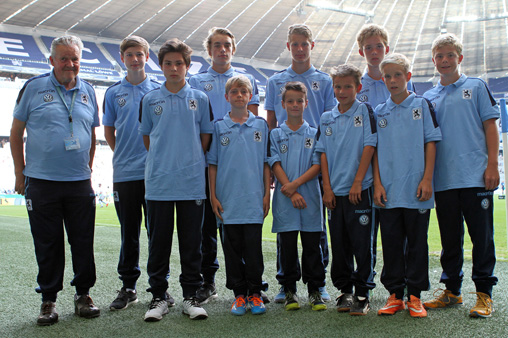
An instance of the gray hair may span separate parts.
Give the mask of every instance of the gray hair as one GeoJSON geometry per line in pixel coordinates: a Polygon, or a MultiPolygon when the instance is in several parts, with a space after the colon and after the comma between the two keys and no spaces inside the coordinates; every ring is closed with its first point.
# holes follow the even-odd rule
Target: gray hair
{"type": "Polygon", "coordinates": [[[80,59],[81,57],[83,48],[83,44],[80,38],[70,35],[66,35],[68,36],[64,36],[56,38],[52,41],[50,51],[52,57],[56,56],[55,55],[56,46],[60,45],[67,46],[77,46],[79,50],[80,59]]]}

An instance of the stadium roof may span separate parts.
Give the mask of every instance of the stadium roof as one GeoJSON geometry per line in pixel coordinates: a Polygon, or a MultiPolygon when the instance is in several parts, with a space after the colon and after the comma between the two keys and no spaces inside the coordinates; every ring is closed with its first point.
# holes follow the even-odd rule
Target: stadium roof
{"type": "Polygon", "coordinates": [[[442,32],[453,32],[463,40],[465,56],[461,70],[471,76],[506,76],[508,69],[508,16],[506,0],[369,0],[319,1],[287,0],[127,0],[1,0],[0,5],[0,31],[11,31],[16,28],[30,29],[34,32],[48,30],[92,38],[118,41],[131,34],[143,36],[156,48],[169,38],[177,37],[189,44],[194,50],[202,51],[202,41],[211,26],[229,27],[235,35],[238,45],[236,56],[254,65],[260,62],[266,62],[279,70],[290,64],[290,55],[285,47],[287,28],[293,23],[306,23],[313,31],[316,43],[313,53],[313,65],[327,72],[332,66],[347,62],[364,68],[364,60],[358,55],[355,35],[364,23],[372,22],[385,26],[390,34],[390,51],[404,53],[413,63],[413,74],[422,80],[431,78],[435,75],[430,53],[431,41],[442,32]]]}

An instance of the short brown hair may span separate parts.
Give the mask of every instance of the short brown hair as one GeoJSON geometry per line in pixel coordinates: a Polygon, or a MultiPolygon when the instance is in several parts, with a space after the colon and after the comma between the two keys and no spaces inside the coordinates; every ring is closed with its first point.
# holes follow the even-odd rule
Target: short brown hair
{"type": "Polygon", "coordinates": [[[212,46],[212,38],[216,35],[224,35],[230,37],[232,41],[233,52],[237,51],[236,50],[236,44],[235,37],[230,30],[226,28],[214,27],[209,30],[207,38],[203,41],[203,45],[205,49],[209,54],[212,46]]]}
{"type": "Polygon", "coordinates": [[[159,65],[162,67],[164,56],[168,53],[174,52],[181,53],[187,67],[190,66],[191,60],[192,48],[177,38],[172,38],[174,39],[167,40],[161,47],[159,51],[158,56],[159,65]]]}
{"type": "Polygon", "coordinates": [[[246,76],[242,75],[239,75],[232,77],[226,82],[225,89],[227,95],[233,86],[244,87],[248,89],[251,94],[253,90],[252,85],[250,81],[246,76]]]}
{"type": "Polygon", "coordinates": [[[345,77],[350,76],[354,78],[355,83],[357,87],[361,84],[361,80],[362,74],[360,70],[356,66],[347,64],[341,64],[343,65],[336,66],[331,69],[330,75],[333,81],[336,77],[345,77]]]}
{"type": "Polygon", "coordinates": [[[142,47],[146,55],[150,54],[149,53],[149,43],[143,38],[135,35],[131,35],[123,39],[120,45],[120,52],[122,56],[128,48],[135,47],[142,47]]]}
{"type": "Polygon", "coordinates": [[[293,81],[291,82],[287,82],[283,88],[281,93],[283,102],[285,100],[285,96],[287,91],[291,90],[303,93],[305,95],[305,99],[307,99],[307,89],[304,83],[297,81],[293,81]]]}
{"type": "Polygon", "coordinates": [[[296,34],[305,36],[310,42],[313,42],[313,38],[311,29],[308,26],[304,24],[293,24],[295,25],[291,25],[288,29],[288,41],[286,42],[290,42],[291,36],[292,35],[296,34]]]}
{"type": "Polygon", "coordinates": [[[357,40],[358,45],[360,49],[363,49],[365,39],[369,38],[373,36],[377,36],[381,37],[383,43],[384,43],[385,47],[388,46],[388,42],[389,36],[387,30],[383,27],[379,25],[375,24],[365,24],[358,33],[356,38],[357,40]]]}
{"type": "Polygon", "coordinates": [[[450,33],[440,35],[433,41],[432,46],[432,57],[437,49],[440,48],[444,46],[453,46],[456,50],[459,56],[462,55],[463,47],[462,43],[461,42],[456,35],[455,35],[451,33],[450,33]]]}

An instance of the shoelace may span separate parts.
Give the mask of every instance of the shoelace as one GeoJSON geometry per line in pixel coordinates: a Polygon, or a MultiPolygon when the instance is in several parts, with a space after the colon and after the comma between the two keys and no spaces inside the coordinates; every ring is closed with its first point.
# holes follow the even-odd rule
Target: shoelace
{"type": "Polygon", "coordinates": [[[252,302],[254,306],[261,306],[262,302],[262,299],[261,301],[260,297],[251,296],[248,298],[249,302],[252,302]]]}
{"type": "Polygon", "coordinates": [[[246,302],[244,297],[239,297],[235,299],[235,302],[234,302],[232,307],[240,308],[238,307],[244,307],[246,302]]]}
{"type": "Polygon", "coordinates": [[[320,293],[316,292],[318,293],[313,293],[309,296],[311,304],[312,303],[313,303],[317,301],[322,302],[322,300],[320,300],[320,293]]]}
{"type": "Polygon", "coordinates": [[[43,305],[42,310],[42,314],[44,315],[51,314],[53,306],[53,304],[47,303],[43,305]]]}
{"type": "Polygon", "coordinates": [[[441,288],[436,289],[433,293],[433,297],[439,299],[443,298],[446,294],[445,290],[441,288]]]}
{"type": "Polygon", "coordinates": [[[475,307],[479,306],[483,304],[484,307],[490,307],[489,303],[493,302],[488,298],[488,295],[478,292],[469,292],[472,294],[476,294],[477,296],[477,301],[475,307]]]}
{"type": "Polygon", "coordinates": [[[155,298],[157,299],[153,299],[149,306],[149,309],[154,309],[158,307],[162,304],[163,300],[159,298],[155,298]]]}

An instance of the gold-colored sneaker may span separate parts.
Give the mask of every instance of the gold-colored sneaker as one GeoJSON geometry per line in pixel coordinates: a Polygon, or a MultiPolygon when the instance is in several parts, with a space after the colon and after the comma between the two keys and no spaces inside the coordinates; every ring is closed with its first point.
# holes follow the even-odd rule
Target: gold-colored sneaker
{"type": "Polygon", "coordinates": [[[477,295],[477,300],[476,304],[470,311],[469,316],[475,318],[487,318],[492,316],[493,308],[493,302],[489,295],[486,294],[481,292],[472,292],[472,293],[477,295]]]}
{"type": "Polygon", "coordinates": [[[423,303],[424,307],[428,309],[439,309],[463,305],[462,295],[457,296],[453,294],[450,290],[437,289],[433,294],[435,298],[431,300],[423,303]]]}

